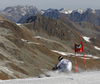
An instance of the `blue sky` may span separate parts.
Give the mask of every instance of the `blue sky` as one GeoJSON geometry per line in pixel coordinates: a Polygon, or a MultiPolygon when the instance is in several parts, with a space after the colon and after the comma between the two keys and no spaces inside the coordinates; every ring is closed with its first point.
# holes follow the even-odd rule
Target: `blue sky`
{"type": "Polygon", "coordinates": [[[25,6],[26,5],[31,5],[35,6],[39,9],[46,9],[51,8],[58,9],[62,8],[71,9],[84,9],[89,8],[100,9],[100,0],[0,0],[0,10],[2,10],[9,6],[14,6],[21,5],[25,6]]]}

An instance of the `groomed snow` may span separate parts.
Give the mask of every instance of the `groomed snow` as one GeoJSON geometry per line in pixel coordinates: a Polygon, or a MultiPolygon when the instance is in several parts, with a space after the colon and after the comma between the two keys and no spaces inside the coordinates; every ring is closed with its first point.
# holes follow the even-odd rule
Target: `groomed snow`
{"type": "Polygon", "coordinates": [[[93,71],[91,72],[76,73],[68,73],[70,74],[66,73],[62,73],[53,75],[51,75],[51,77],[36,78],[32,78],[20,79],[4,80],[0,80],[0,84],[100,84],[100,71],[93,71]]]}

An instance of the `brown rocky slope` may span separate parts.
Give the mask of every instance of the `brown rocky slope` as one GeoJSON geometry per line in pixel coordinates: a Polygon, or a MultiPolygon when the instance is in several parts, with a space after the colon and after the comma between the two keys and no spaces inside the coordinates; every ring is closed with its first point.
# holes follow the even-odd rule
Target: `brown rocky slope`
{"type": "MultiPolygon", "coordinates": [[[[31,23],[26,23],[21,25],[17,25],[14,23],[4,19],[0,20],[0,79],[12,79],[19,78],[32,77],[40,75],[42,73],[42,69],[47,69],[51,70],[58,62],[57,58],[60,54],[50,51],[53,50],[63,51],[70,52],[74,52],[74,40],[75,36],[79,41],[79,35],[60,21],[55,19],[46,18],[46,19],[40,16],[38,16],[40,17],[31,23]],[[41,36],[41,38],[39,37],[37,38],[36,36],[41,36]],[[57,30],[58,30],[56,33],[54,32],[57,30]],[[44,22],[49,22],[47,23],[44,22]],[[43,29],[44,28],[46,29],[43,29]]],[[[86,60],[88,69],[100,69],[100,62],[99,60],[91,59],[90,60],[86,60]]],[[[85,64],[81,62],[84,60],[78,57],[77,60],[79,64],[79,68],[84,69],[83,64],[85,64]]],[[[71,60],[73,64],[73,71],[75,71],[74,58],[73,56],[68,56],[70,57],[65,56],[65,58],[67,58],[71,60]]],[[[85,45],[85,49],[89,50],[86,52],[89,53],[90,50],[89,49],[92,45],[87,47],[86,44],[89,44],[83,40],[83,41],[85,45]]],[[[98,53],[95,49],[94,52],[95,53],[98,55],[98,53]]]]}

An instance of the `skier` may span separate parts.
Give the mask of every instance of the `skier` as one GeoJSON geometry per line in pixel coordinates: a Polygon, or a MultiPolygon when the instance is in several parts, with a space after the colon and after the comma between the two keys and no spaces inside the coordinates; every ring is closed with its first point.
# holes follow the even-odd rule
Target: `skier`
{"type": "Polygon", "coordinates": [[[61,56],[58,57],[59,62],[52,70],[67,71],[71,71],[72,69],[72,62],[71,61],[67,59],[63,59],[63,57],[61,56]]]}

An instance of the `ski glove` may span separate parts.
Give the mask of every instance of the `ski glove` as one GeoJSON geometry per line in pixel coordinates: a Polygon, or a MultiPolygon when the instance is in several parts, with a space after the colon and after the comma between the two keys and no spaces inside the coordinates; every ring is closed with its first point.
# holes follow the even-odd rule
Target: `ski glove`
{"type": "Polygon", "coordinates": [[[59,68],[56,66],[51,69],[53,70],[57,70],[59,68]]]}

